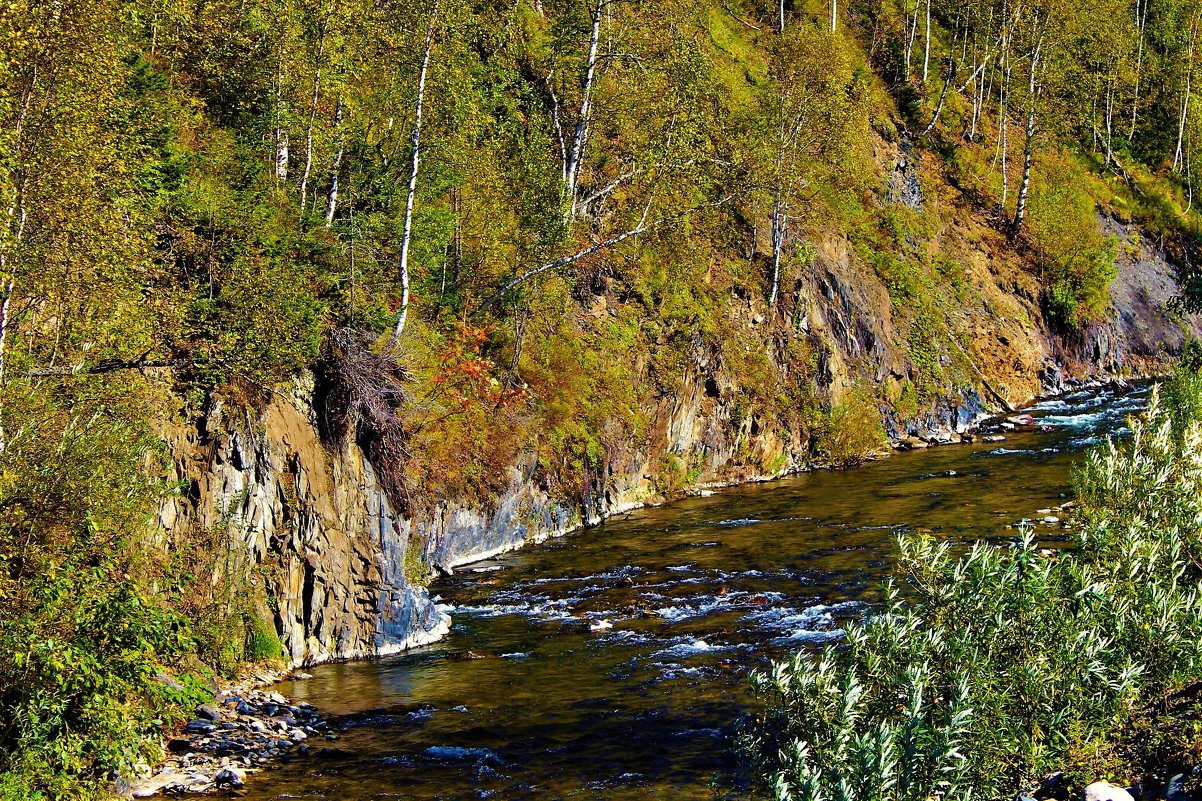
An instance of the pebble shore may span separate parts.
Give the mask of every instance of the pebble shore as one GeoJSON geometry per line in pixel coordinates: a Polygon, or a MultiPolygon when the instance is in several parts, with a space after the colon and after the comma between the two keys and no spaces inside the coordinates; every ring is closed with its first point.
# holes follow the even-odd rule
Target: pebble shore
{"type": "MultiPolygon", "coordinates": [[[[125,797],[144,798],[162,794],[203,793],[241,789],[247,775],[290,754],[306,755],[313,740],[336,740],[338,736],[310,704],[292,704],[279,693],[264,688],[284,678],[286,674],[257,674],[252,678],[217,692],[213,702],[197,706],[194,718],[185,725],[182,732],[166,741],[167,758],[155,768],[143,766],[142,774],[120,790],[125,797]]],[[[292,674],[291,678],[307,678],[306,674],[292,674]]]]}

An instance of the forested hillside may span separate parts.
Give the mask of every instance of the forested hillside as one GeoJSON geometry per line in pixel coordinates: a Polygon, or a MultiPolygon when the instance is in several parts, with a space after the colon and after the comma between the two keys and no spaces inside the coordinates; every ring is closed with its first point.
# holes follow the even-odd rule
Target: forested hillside
{"type": "MultiPolygon", "coordinates": [[[[514,467],[542,494],[592,517],[620,473],[629,502],[665,498],[700,483],[854,462],[942,410],[1024,403],[1054,371],[1153,370],[1158,348],[1177,349],[1202,299],[1202,221],[1193,194],[1202,173],[1202,8],[1191,0],[869,0],[759,4],[750,0],[519,0],[501,5],[450,0],[16,0],[0,7],[0,787],[12,799],[79,792],[142,757],[142,739],[207,669],[230,673],[247,658],[304,658],[311,613],[306,599],[301,643],[281,653],[283,598],[258,562],[229,570],[229,520],[148,524],[166,497],[194,498],[174,430],[212,430],[213,411],[268,436],[261,410],[307,386],[325,446],[354,441],[397,514],[415,520],[454,503],[489,509],[512,488],[514,467]],[[1123,264],[1159,263],[1175,302],[1149,308],[1158,333],[1138,352],[1098,346],[1129,321],[1110,286],[1123,264]],[[694,440],[674,429],[690,391],[708,411],[687,415],[694,440]],[[257,606],[239,603],[246,582],[270,588],[257,606]]],[[[429,571],[415,548],[390,570],[418,585],[429,571]]],[[[281,482],[285,506],[301,490],[281,482]]]]}

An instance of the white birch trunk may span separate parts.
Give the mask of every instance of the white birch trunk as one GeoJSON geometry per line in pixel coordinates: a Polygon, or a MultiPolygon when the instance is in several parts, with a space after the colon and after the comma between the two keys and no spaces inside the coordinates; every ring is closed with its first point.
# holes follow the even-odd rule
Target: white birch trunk
{"type": "Polygon", "coordinates": [[[344,151],[344,143],[341,129],[343,118],[343,101],[339,99],[336,106],[335,119],[335,127],[338,137],[338,144],[333,163],[331,173],[330,187],[327,196],[327,201],[323,224],[328,228],[332,225],[338,203],[340,172],[344,151]]]}
{"type": "Polygon", "coordinates": [[[915,40],[918,25],[919,7],[916,3],[913,18],[911,23],[904,50],[905,77],[908,83],[910,78],[913,44],[915,40]]]}
{"type": "Polygon", "coordinates": [[[1112,71],[1108,76],[1107,90],[1105,101],[1105,163],[1108,168],[1115,161],[1113,151],[1113,122],[1115,82],[1116,78],[1112,71]]]}
{"type": "Polygon", "coordinates": [[[395,346],[402,334],[406,324],[410,295],[410,280],[408,264],[408,256],[412,230],[412,220],[420,158],[420,138],[423,110],[424,94],[429,62],[433,44],[433,38],[438,8],[437,0],[435,0],[431,13],[419,79],[416,103],[414,128],[411,141],[412,157],[403,228],[400,258],[400,270],[402,286],[401,304],[391,342],[395,346]]]}
{"type": "Polygon", "coordinates": [[[591,111],[591,98],[596,71],[604,0],[598,0],[592,13],[592,27],[585,79],[582,88],[581,102],[578,113],[575,133],[566,171],[566,216],[569,221],[575,217],[577,208],[577,186],[587,138],[591,111]]]}
{"type": "Polygon", "coordinates": [[[773,247],[773,262],[769,303],[770,307],[774,307],[777,299],[779,289],[780,267],[787,222],[787,206],[784,201],[781,182],[778,178],[774,202],[771,234],[773,247]]]}
{"type": "Polygon", "coordinates": [[[323,57],[326,34],[325,22],[323,23],[315,62],[313,87],[305,143],[305,156],[299,190],[300,198],[300,208],[302,215],[307,208],[307,188],[313,160],[313,140],[316,114],[320,95],[321,63],[323,57]]]}
{"type": "Polygon", "coordinates": [[[284,125],[283,80],[282,62],[277,67],[275,122],[275,154],[274,163],[275,175],[278,181],[282,182],[287,180],[289,156],[289,146],[288,133],[284,125]]]}
{"type": "Polygon", "coordinates": [[[1185,66],[1185,81],[1179,121],[1177,142],[1174,154],[1173,169],[1178,171],[1184,163],[1184,139],[1192,90],[1192,75],[1194,67],[1194,50],[1197,32],[1198,21],[1196,15],[1191,22],[1190,38],[1185,66]]]}
{"type": "Polygon", "coordinates": [[[1135,13],[1138,38],[1137,55],[1134,78],[1134,93],[1132,103],[1130,132],[1129,139],[1134,140],[1136,129],[1141,82],[1142,58],[1144,47],[1146,17],[1147,13],[1146,9],[1147,3],[1140,0],[1136,0],[1135,13]]]}
{"type": "Polygon", "coordinates": [[[1040,90],[1037,78],[1040,61],[1042,41],[1038,41],[1032,55],[1029,76],[1029,102],[1024,145],[1024,162],[1023,171],[1012,229],[1012,236],[1016,237],[1020,234],[1025,217],[1033,163],[1034,138],[1036,123],[1038,96],[1040,90]]]}
{"type": "MultiPolygon", "coordinates": [[[[15,269],[9,265],[9,242],[0,241],[0,275],[5,275],[4,297],[0,307],[0,392],[5,384],[6,348],[10,324],[11,306],[15,288],[15,269]]],[[[4,234],[6,239],[11,228],[14,215],[18,217],[17,227],[11,241],[15,246],[21,242],[26,219],[26,211],[22,205],[17,215],[18,202],[14,202],[7,211],[4,234]]],[[[0,454],[6,451],[7,439],[4,427],[3,415],[0,413],[0,454]]],[[[0,405],[0,412],[4,411],[2,405],[0,405]]]]}
{"type": "Polygon", "coordinates": [[[922,74],[922,83],[925,85],[929,75],[930,45],[931,43],[931,0],[926,0],[924,34],[925,41],[924,46],[924,56],[922,74]]]}

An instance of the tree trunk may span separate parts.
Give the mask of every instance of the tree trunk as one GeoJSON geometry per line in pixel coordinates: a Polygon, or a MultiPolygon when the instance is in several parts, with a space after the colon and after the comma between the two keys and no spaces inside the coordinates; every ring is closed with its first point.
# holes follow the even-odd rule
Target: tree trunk
{"type": "Polygon", "coordinates": [[[313,86],[310,110],[306,132],[305,149],[305,156],[299,190],[300,198],[300,210],[303,215],[307,205],[307,190],[313,156],[313,139],[316,115],[320,93],[321,67],[326,36],[326,22],[322,23],[318,49],[315,61],[313,86]]]}
{"type": "Polygon", "coordinates": [[[1008,35],[1003,45],[1003,62],[1001,72],[1001,83],[999,89],[999,109],[1000,125],[999,144],[1001,160],[1002,190],[1001,206],[1003,214],[1005,214],[1008,197],[1009,186],[1008,163],[1008,128],[1009,106],[1009,89],[1012,65],[1010,60],[1008,35]]]}
{"type": "Polygon", "coordinates": [[[949,53],[947,68],[945,78],[935,112],[929,124],[918,136],[924,136],[931,132],[937,123],[943,107],[949,87],[955,71],[951,53],[949,53]]]}
{"type": "Polygon", "coordinates": [[[1137,56],[1134,79],[1134,92],[1132,104],[1129,139],[1133,142],[1135,136],[1139,101],[1143,50],[1144,50],[1145,27],[1147,12],[1147,0],[1136,0],[1135,12],[1138,37],[1137,56]]]}
{"type": "Polygon", "coordinates": [[[783,199],[782,182],[778,177],[774,201],[771,231],[773,250],[773,262],[769,303],[770,307],[774,307],[776,302],[779,288],[780,266],[787,221],[787,206],[783,199]]]}
{"type": "Polygon", "coordinates": [[[1107,76],[1107,88],[1105,100],[1105,166],[1109,167],[1115,160],[1113,153],[1113,120],[1115,84],[1116,77],[1113,71],[1107,76]]]}
{"type": "MultiPolygon", "coordinates": [[[[4,453],[8,446],[3,417],[3,388],[5,383],[6,347],[9,330],[12,301],[15,289],[16,266],[11,263],[12,256],[10,246],[19,246],[22,241],[27,217],[24,199],[28,177],[24,175],[14,189],[14,194],[5,215],[3,228],[0,232],[0,276],[4,276],[4,297],[0,305],[0,453],[4,453]],[[16,219],[16,230],[12,231],[14,218],[16,219]]],[[[20,153],[23,130],[38,83],[38,64],[34,62],[30,82],[24,93],[12,132],[12,141],[16,154],[20,153]]]]}
{"type": "Polygon", "coordinates": [[[275,174],[278,181],[282,182],[287,180],[289,154],[289,146],[288,133],[284,125],[283,78],[282,60],[277,66],[276,87],[275,130],[275,157],[274,162],[275,174]]]}
{"type": "Polygon", "coordinates": [[[324,224],[328,229],[332,224],[336,212],[339,190],[339,177],[344,151],[344,142],[341,128],[343,119],[343,101],[339,99],[336,106],[335,119],[335,127],[338,137],[338,145],[332,167],[330,185],[327,197],[327,204],[324,219],[324,224]]]}
{"type": "Polygon", "coordinates": [[[838,17],[837,8],[837,0],[830,0],[830,29],[832,33],[835,33],[837,29],[837,21],[838,17]]]}
{"type": "Polygon", "coordinates": [[[412,157],[403,228],[400,258],[400,269],[402,288],[401,306],[397,319],[392,339],[393,347],[399,340],[405,327],[410,297],[410,281],[408,265],[408,255],[412,229],[412,214],[414,206],[418,172],[420,160],[420,137],[423,111],[424,93],[438,9],[438,0],[435,0],[431,13],[419,79],[417,95],[414,128],[411,141],[412,157]]]}
{"type": "MultiPolygon", "coordinates": [[[[10,328],[10,320],[11,306],[15,288],[15,267],[10,265],[8,242],[0,241],[0,275],[5,275],[4,297],[0,307],[0,393],[5,383],[6,351],[7,339],[10,328]]],[[[19,244],[23,237],[23,232],[26,220],[26,212],[22,204],[18,213],[19,200],[10,205],[6,216],[4,234],[6,239],[11,228],[13,217],[17,215],[17,227],[12,239],[13,244],[19,244]]],[[[0,453],[6,452],[7,442],[2,413],[0,415],[0,453]]],[[[0,413],[4,407],[0,405],[0,413]]]]}
{"type": "Polygon", "coordinates": [[[1189,110],[1189,105],[1192,92],[1192,75],[1194,67],[1194,50],[1197,32],[1198,19],[1196,15],[1191,21],[1190,37],[1185,66],[1185,81],[1179,120],[1178,133],[1173,163],[1173,169],[1178,171],[1184,162],[1184,139],[1189,110]]]}
{"type": "Polygon", "coordinates": [[[907,82],[910,80],[913,43],[916,37],[917,27],[919,12],[919,6],[916,4],[913,18],[910,27],[910,31],[907,37],[904,50],[905,78],[907,82]]]}
{"type": "Polygon", "coordinates": [[[931,37],[931,0],[926,0],[924,34],[925,41],[924,46],[924,55],[922,75],[922,83],[925,85],[929,75],[929,68],[931,37]]]}
{"type": "Polygon", "coordinates": [[[582,97],[578,113],[575,133],[566,171],[566,194],[567,220],[571,220],[576,216],[577,186],[588,133],[589,118],[591,113],[591,97],[596,71],[602,14],[605,0],[597,0],[592,15],[592,27],[586,73],[582,88],[582,97]]]}
{"type": "Polygon", "coordinates": [[[1033,162],[1034,139],[1036,127],[1037,106],[1040,89],[1037,79],[1040,61],[1042,41],[1038,41],[1032,54],[1029,77],[1029,102],[1024,145],[1024,166],[1012,229],[1011,236],[1016,239],[1021,232],[1026,212],[1033,162]]]}

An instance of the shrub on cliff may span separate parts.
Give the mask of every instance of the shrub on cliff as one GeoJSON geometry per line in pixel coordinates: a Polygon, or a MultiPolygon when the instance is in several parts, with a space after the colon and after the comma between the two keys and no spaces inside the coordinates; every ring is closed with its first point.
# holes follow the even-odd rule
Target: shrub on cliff
{"type": "Polygon", "coordinates": [[[1189,743],[1180,726],[1161,720],[1180,700],[1173,693],[1202,678],[1202,568],[1199,559],[1202,465],[1202,422],[1180,420],[1155,397],[1144,420],[1133,422],[1130,442],[1093,452],[1077,478],[1082,510],[1076,551],[1044,551],[1030,531],[1004,547],[980,542],[961,557],[925,536],[902,537],[899,575],[888,585],[885,607],[848,631],[847,641],[818,655],[800,653],[753,677],[766,705],[751,743],[761,771],[779,799],[913,799],[1010,796],[1052,770],[1067,769],[1070,779],[1081,783],[1104,770],[1134,775],[1143,764],[1170,761],[1189,743]]]}

